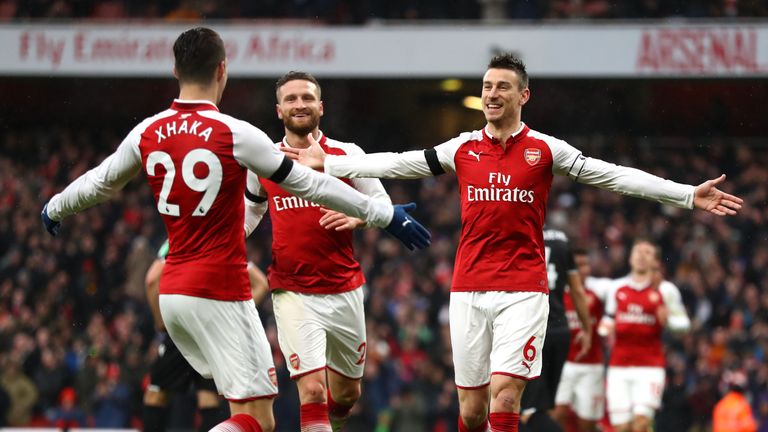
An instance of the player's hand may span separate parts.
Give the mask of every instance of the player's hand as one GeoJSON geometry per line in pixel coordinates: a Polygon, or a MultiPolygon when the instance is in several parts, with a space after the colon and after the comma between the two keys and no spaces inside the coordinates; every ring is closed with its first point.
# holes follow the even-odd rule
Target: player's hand
{"type": "Polygon", "coordinates": [[[589,351],[591,347],[592,343],[592,332],[590,328],[590,331],[586,331],[582,330],[575,336],[574,342],[579,343],[581,347],[579,351],[576,355],[574,360],[578,361],[586,355],[589,351]]]}
{"type": "Polygon", "coordinates": [[[388,226],[383,229],[397,238],[410,250],[427,248],[430,244],[430,232],[417,221],[407,214],[416,208],[416,203],[409,203],[404,205],[394,205],[394,212],[393,217],[388,226]]]}
{"type": "Polygon", "coordinates": [[[283,146],[281,149],[289,158],[313,169],[322,169],[324,166],[324,162],[326,154],[320,145],[310,133],[308,139],[310,143],[309,147],[304,149],[292,148],[283,146]]]}
{"type": "Polygon", "coordinates": [[[726,177],[724,174],[718,178],[706,181],[695,188],[693,202],[695,207],[720,216],[731,215],[735,215],[742,208],[743,200],[738,197],[719,190],[716,186],[724,182],[726,177]]]}
{"type": "Polygon", "coordinates": [[[41,212],[41,218],[44,226],[47,231],[54,237],[58,235],[61,225],[59,221],[55,221],[50,218],[47,213],[47,202],[41,212]]]}
{"type": "Polygon", "coordinates": [[[328,230],[343,231],[348,230],[352,230],[365,225],[365,221],[361,219],[349,216],[343,213],[321,207],[320,210],[323,215],[320,219],[319,222],[322,227],[328,230]]]}

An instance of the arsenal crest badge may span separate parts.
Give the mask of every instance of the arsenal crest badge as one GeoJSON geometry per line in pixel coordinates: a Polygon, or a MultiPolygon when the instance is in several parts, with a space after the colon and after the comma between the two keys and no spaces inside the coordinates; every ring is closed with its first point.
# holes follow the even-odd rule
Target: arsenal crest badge
{"type": "Polygon", "coordinates": [[[537,148],[529,148],[524,150],[524,155],[525,161],[531,166],[535,165],[540,161],[541,157],[541,150],[537,148]]]}
{"type": "Polygon", "coordinates": [[[300,366],[300,360],[298,354],[294,353],[289,358],[290,365],[296,370],[299,370],[300,366]]]}
{"type": "Polygon", "coordinates": [[[655,292],[651,292],[649,295],[649,299],[652,303],[656,303],[659,302],[660,298],[659,294],[655,292]]]}

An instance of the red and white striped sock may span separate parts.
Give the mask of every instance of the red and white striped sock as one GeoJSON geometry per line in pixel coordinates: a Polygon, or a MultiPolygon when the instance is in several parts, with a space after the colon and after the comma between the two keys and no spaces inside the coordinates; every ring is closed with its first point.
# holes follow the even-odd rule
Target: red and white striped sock
{"type": "Polygon", "coordinates": [[[471,429],[465,425],[460,415],[458,418],[458,428],[459,432],[486,432],[488,429],[488,418],[480,425],[476,427],[471,429]]]}
{"type": "Polygon", "coordinates": [[[328,412],[328,405],[324,403],[309,403],[300,405],[300,432],[332,432],[331,426],[329,421],[328,412]]]}
{"type": "Polygon", "coordinates": [[[519,432],[518,426],[520,418],[520,413],[504,412],[492,412],[489,417],[490,423],[490,432],[519,432]]]}
{"type": "Polygon", "coordinates": [[[225,421],[217,425],[210,430],[212,432],[263,432],[257,420],[248,414],[236,414],[225,421]]]}

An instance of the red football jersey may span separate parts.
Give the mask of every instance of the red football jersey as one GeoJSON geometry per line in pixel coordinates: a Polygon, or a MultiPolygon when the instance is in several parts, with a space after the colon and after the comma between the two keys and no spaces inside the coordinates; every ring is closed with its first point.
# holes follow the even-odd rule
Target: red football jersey
{"type": "Polygon", "coordinates": [[[579,155],[578,151],[559,140],[530,130],[526,125],[508,140],[504,149],[486,130],[465,134],[435,148],[441,160],[449,155],[461,190],[462,227],[452,284],[452,291],[532,291],[548,293],[547,274],[545,263],[543,228],[549,191],[553,177],[553,165],[563,165],[566,158],[571,160],[579,155]]]}
{"type": "MultiPolygon", "coordinates": [[[[603,316],[604,310],[605,289],[597,286],[596,283],[590,283],[591,280],[596,280],[596,278],[588,278],[585,282],[585,292],[590,316],[593,324],[591,346],[585,355],[578,361],[574,359],[581,349],[581,344],[576,342],[575,336],[581,331],[581,323],[574,308],[570,292],[566,291],[564,298],[564,304],[569,327],[571,334],[571,342],[567,358],[567,361],[581,364],[602,364],[604,356],[603,350],[600,338],[597,331],[598,323],[603,316]]],[[[610,279],[597,279],[606,281],[602,284],[609,283],[610,279]]]]}
{"type": "Polygon", "coordinates": [[[210,112],[219,113],[213,104],[175,101],[168,112],[147,126],[141,134],[139,146],[143,167],[168,233],[170,247],[160,284],[160,294],[183,294],[221,300],[246,300],[251,298],[247,271],[243,224],[244,212],[245,168],[235,159],[233,149],[233,132],[223,119],[212,117],[210,112]]]}
{"type": "Polygon", "coordinates": [[[663,367],[665,363],[661,337],[663,328],[657,317],[657,312],[665,303],[658,289],[650,286],[640,287],[632,286],[630,279],[625,279],[625,283],[618,286],[613,292],[612,297],[609,301],[615,302],[615,309],[612,304],[608,309],[615,310],[614,321],[615,325],[615,341],[611,354],[609,365],[614,366],[634,366],[663,367]]]}
{"type": "MultiPolygon", "coordinates": [[[[313,294],[334,294],[349,291],[360,287],[365,281],[361,267],[354,257],[353,242],[353,234],[350,230],[338,231],[325,229],[318,223],[322,215],[319,205],[299,198],[286,191],[277,184],[267,179],[260,179],[261,191],[251,190],[252,195],[266,196],[272,227],[272,262],[268,270],[268,277],[271,290],[280,289],[313,294]]],[[[378,179],[341,179],[346,183],[375,198],[390,200],[378,179]]],[[[319,143],[327,154],[336,155],[363,153],[356,145],[332,140],[323,135],[319,138],[319,143]]],[[[277,146],[287,145],[284,141],[277,146]]]]}

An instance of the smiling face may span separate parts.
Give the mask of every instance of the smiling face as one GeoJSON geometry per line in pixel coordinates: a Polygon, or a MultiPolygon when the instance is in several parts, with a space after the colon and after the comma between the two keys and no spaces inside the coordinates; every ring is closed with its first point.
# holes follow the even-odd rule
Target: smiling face
{"type": "Polygon", "coordinates": [[[506,123],[510,121],[519,120],[522,106],[527,102],[530,95],[530,90],[526,87],[521,89],[519,77],[516,72],[510,69],[498,68],[489,68],[483,78],[483,85],[481,97],[483,111],[485,115],[486,119],[489,123],[506,123]]]}
{"type": "Polygon", "coordinates": [[[286,82],[277,91],[278,102],[276,108],[278,117],[283,121],[285,128],[294,133],[301,136],[306,135],[315,130],[319,126],[320,118],[323,114],[323,104],[319,96],[319,89],[314,83],[305,80],[297,79],[286,82]]]}

